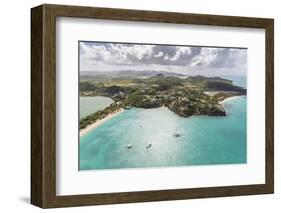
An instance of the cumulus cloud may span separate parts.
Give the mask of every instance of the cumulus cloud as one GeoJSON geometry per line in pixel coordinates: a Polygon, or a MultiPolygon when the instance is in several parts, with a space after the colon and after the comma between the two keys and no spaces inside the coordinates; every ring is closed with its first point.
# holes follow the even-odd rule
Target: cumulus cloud
{"type": "Polygon", "coordinates": [[[225,74],[240,75],[245,75],[247,67],[247,49],[237,48],[225,48],[186,46],[164,45],[158,45],[114,43],[88,42],[79,42],[80,58],[80,71],[101,70],[120,70],[124,69],[141,70],[152,70],[171,71],[185,73],[187,74],[197,72],[198,74],[212,72],[232,72],[236,73],[227,73],[225,74]]]}
{"type": "Polygon", "coordinates": [[[161,57],[165,54],[162,52],[157,53],[159,54],[154,55],[154,57],[159,58],[157,57],[161,57]]]}

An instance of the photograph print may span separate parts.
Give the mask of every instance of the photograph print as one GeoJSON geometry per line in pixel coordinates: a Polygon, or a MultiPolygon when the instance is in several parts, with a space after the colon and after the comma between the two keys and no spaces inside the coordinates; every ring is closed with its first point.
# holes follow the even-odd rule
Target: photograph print
{"type": "Polygon", "coordinates": [[[247,164],[247,48],[153,44],[104,42],[88,41],[78,41],[79,65],[79,170],[95,170],[172,167],[235,164],[247,164]]]}

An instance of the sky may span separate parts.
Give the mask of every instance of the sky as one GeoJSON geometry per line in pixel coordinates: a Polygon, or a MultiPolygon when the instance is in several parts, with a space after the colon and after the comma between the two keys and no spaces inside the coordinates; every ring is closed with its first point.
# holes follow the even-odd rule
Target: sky
{"type": "Polygon", "coordinates": [[[140,71],[144,70],[176,72],[188,75],[197,75],[222,76],[226,75],[239,76],[246,76],[247,68],[247,49],[237,48],[226,48],[210,47],[188,46],[167,45],[141,44],[115,43],[105,42],[84,42],[79,42],[80,71],[109,71],[132,70],[140,71]]]}

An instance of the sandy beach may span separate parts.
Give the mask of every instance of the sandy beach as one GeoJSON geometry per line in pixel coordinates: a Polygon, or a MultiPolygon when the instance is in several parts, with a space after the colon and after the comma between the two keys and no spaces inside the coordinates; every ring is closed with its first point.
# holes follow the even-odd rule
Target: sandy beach
{"type": "Polygon", "coordinates": [[[229,97],[219,102],[219,104],[223,105],[225,103],[230,100],[234,99],[235,98],[240,96],[231,96],[233,97],[229,97]]]}
{"type": "Polygon", "coordinates": [[[94,123],[88,126],[84,129],[80,130],[80,134],[79,132],[80,137],[82,136],[91,130],[95,128],[101,124],[102,123],[110,119],[115,116],[124,111],[124,110],[122,107],[120,110],[113,112],[115,113],[108,114],[105,118],[98,120],[94,123]]]}

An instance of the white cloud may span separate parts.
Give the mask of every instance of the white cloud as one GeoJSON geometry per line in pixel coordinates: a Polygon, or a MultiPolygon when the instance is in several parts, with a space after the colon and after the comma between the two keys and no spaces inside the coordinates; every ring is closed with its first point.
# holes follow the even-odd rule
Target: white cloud
{"type": "Polygon", "coordinates": [[[157,57],[161,57],[165,54],[162,52],[157,53],[159,54],[154,55],[154,57],[159,58],[157,57]]]}
{"type": "Polygon", "coordinates": [[[199,47],[179,46],[151,45],[129,44],[85,42],[80,42],[80,70],[84,71],[88,70],[118,70],[127,69],[142,70],[146,69],[153,70],[188,72],[196,72],[200,73],[211,72],[211,71],[215,73],[225,71],[234,72],[242,74],[246,72],[247,68],[247,49],[199,47]]]}
{"type": "Polygon", "coordinates": [[[171,58],[170,57],[170,61],[177,61],[181,55],[190,55],[191,53],[191,48],[189,47],[180,47],[176,48],[178,49],[175,55],[171,58]]]}
{"type": "Polygon", "coordinates": [[[205,66],[205,67],[209,65],[216,60],[217,56],[218,50],[217,48],[202,48],[200,54],[192,58],[190,65],[191,67],[196,66],[205,66]]]}

